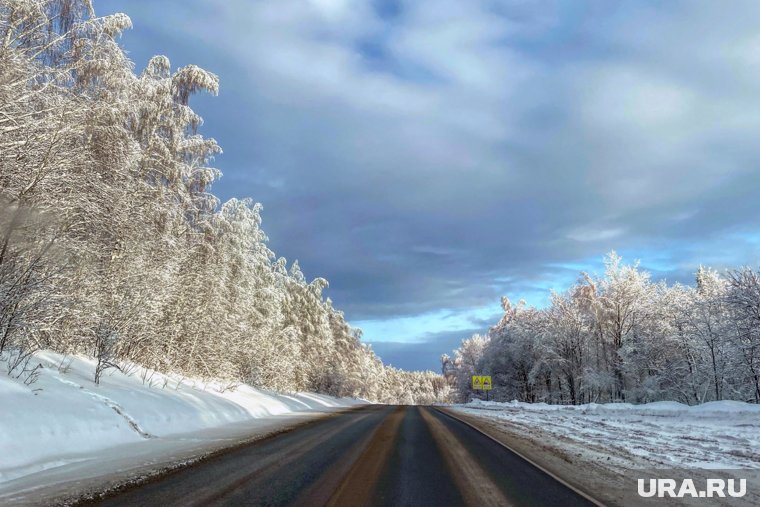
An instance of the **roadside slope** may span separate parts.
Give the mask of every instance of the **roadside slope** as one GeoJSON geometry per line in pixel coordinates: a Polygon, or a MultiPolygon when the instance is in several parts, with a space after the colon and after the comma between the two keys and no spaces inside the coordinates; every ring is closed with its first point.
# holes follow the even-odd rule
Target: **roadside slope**
{"type": "Polygon", "coordinates": [[[116,370],[107,371],[97,386],[93,381],[94,362],[85,357],[66,357],[47,351],[36,354],[32,365],[41,364],[37,381],[29,385],[0,371],[0,464],[0,499],[3,503],[18,495],[23,496],[32,490],[83,479],[109,475],[123,479],[172,465],[258,435],[265,435],[363,402],[307,393],[288,395],[258,390],[246,385],[224,391],[220,385],[170,377],[136,368],[128,375],[116,370]]]}

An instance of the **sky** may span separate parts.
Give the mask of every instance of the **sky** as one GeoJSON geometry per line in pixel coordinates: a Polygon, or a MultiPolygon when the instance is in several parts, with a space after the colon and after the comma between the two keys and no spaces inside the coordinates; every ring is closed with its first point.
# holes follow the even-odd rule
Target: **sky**
{"type": "Polygon", "coordinates": [[[760,263],[760,141],[760,5],[756,2],[643,1],[627,2],[451,0],[94,0],[97,15],[126,12],[135,26],[120,39],[139,72],[152,55],[165,54],[175,68],[194,63],[220,76],[220,96],[195,96],[190,103],[204,118],[203,135],[216,138],[225,151],[215,162],[224,175],[212,190],[223,199],[249,196],[264,204],[263,222],[272,250],[290,260],[297,259],[307,277],[329,279],[327,294],[386,362],[405,369],[439,369],[439,356],[473,333],[486,331],[500,316],[499,296],[546,305],[549,289],[564,290],[582,271],[601,272],[603,255],[614,248],[628,261],[637,260],[658,279],[689,282],[700,263],[720,269],[760,263]]]}

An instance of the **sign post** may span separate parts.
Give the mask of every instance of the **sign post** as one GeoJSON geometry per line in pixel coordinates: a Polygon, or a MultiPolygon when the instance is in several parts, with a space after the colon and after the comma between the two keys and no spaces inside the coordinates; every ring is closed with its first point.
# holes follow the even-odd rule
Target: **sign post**
{"type": "Polygon", "coordinates": [[[488,401],[489,391],[492,390],[492,381],[491,376],[478,376],[472,375],[472,390],[482,390],[486,392],[486,401],[488,401]]]}

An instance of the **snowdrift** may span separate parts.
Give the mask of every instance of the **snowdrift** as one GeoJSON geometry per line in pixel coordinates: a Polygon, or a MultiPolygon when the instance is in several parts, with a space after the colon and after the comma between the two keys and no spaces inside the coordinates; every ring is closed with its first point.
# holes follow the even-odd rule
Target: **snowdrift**
{"type": "Polygon", "coordinates": [[[94,361],[83,357],[66,357],[46,351],[35,355],[34,364],[42,364],[37,381],[27,386],[22,380],[9,377],[0,362],[0,493],[8,481],[49,469],[86,461],[97,468],[101,457],[117,452],[122,455],[129,454],[132,449],[144,455],[173,452],[184,443],[206,441],[223,445],[218,439],[222,429],[235,428],[234,435],[252,433],[266,421],[268,430],[272,428],[271,419],[290,414],[330,411],[364,402],[308,393],[288,395],[258,390],[246,385],[222,392],[222,386],[174,378],[136,368],[129,375],[110,369],[96,386],[93,381],[94,361]],[[166,445],[165,440],[171,440],[173,445],[166,445]]]}

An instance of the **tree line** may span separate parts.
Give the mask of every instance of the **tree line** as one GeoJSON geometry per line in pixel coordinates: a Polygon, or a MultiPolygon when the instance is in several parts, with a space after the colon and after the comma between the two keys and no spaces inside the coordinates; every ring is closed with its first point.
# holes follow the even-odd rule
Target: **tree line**
{"type": "Polygon", "coordinates": [[[89,0],[0,0],[0,355],[10,375],[30,377],[33,353],[41,349],[88,354],[96,359],[95,383],[106,370],[132,362],[163,372],[252,385],[282,391],[310,391],[389,402],[424,403],[446,399],[449,387],[440,375],[429,372],[406,372],[385,366],[321,291],[329,284],[322,277],[307,282],[296,261],[289,265],[267,247],[267,238],[261,227],[261,205],[249,199],[232,199],[222,204],[210,189],[221,173],[211,165],[221,149],[215,140],[198,134],[203,119],[189,107],[190,96],[198,92],[218,93],[219,77],[192,64],[174,71],[165,56],[154,56],[139,74],[116,40],[132,21],[124,14],[97,17],[89,0]]]}
{"type": "Polygon", "coordinates": [[[613,251],[605,259],[605,274],[597,278],[583,272],[578,281],[564,292],[552,292],[549,305],[544,308],[527,307],[523,301],[514,306],[508,298],[502,298],[503,318],[486,333],[462,341],[453,358],[442,356],[443,373],[455,388],[459,401],[465,401],[479,395],[471,390],[470,377],[475,374],[493,375],[495,399],[568,404],[621,401],[639,403],[673,399],[690,405],[717,400],[735,400],[760,403],[760,272],[747,267],[720,273],[704,267],[697,269],[694,286],[652,281],[650,274],[640,269],[638,263],[626,264],[613,251]]]}

